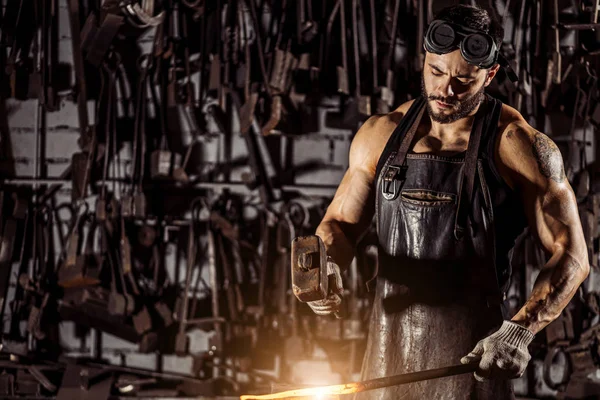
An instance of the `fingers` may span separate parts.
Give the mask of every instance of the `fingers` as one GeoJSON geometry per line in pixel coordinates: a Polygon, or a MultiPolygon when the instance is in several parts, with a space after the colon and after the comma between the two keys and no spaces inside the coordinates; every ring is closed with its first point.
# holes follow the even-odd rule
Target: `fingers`
{"type": "Polygon", "coordinates": [[[480,341],[470,353],[461,359],[462,364],[478,363],[478,368],[474,375],[475,380],[482,382],[487,379],[509,379],[519,376],[521,363],[520,357],[514,357],[514,352],[510,358],[496,347],[484,348],[484,342],[480,341]]]}
{"type": "Polygon", "coordinates": [[[340,269],[338,265],[332,262],[328,261],[327,264],[327,272],[329,277],[330,291],[339,294],[343,293],[343,284],[340,269]]]}
{"type": "Polygon", "coordinates": [[[462,364],[468,364],[480,361],[481,357],[484,353],[484,349],[483,344],[480,340],[471,352],[460,360],[462,364]]]}
{"type": "Polygon", "coordinates": [[[328,315],[335,312],[339,310],[341,302],[341,297],[336,294],[330,294],[326,299],[309,302],[307,303],[316,315],[328,315]]]}
{"type": "Polygon", "coordinates": [[[460,361],[462,364],[466,364],[479,363],[480,359],[481,361],[481,356],[476,354],[470,353],[468,355],[463,357],[460,361]]]}
{"type": "Polygon", "coordinates": [[[340,304],[341,306],[342,299],[340,295],[343,293],[343,285],[339,266],[333,262],[329,261],[327,263],[327,270],[329,289],[330,293],[326,299],[308,302],[308,304],[316,315],[328,315],[334,313],[339,319],[340,304]]]}
{"type": "Polygon", "coordinates": [[[475,379],[481,382],[485,380],[485,379],[489,379],[493,369],[494,370],[497,369],[495,363],[494,354],[490,352],[482,354],[479,364],[479,368],[474,374],[475,379]]]}
{"type": "Polygon", "coordinates": [[[476,372],[474,373],[474,377],[477,381],[482,382],[483,382],[487,379],[483,376],[478,374],[478,372],[476,372]]]}
{"type": "Polygon", "coordinates": [[[490,352],[484,354],[481,358],[478,369],[474,374],[475,380],[482,381],[486,379],[513,379],[522,376],[526,368],[528,360],[523,359],[520,357],[509,357],[496,353],[490,352]]]}

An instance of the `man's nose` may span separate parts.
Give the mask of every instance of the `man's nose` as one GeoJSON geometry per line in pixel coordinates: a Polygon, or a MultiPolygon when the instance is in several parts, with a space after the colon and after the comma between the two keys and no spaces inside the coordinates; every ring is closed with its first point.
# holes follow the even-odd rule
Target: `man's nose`
{"type": "Polygon", "coordinates": [[[451,84],[451,80],[449,79],[443,79],[439,84],[438,88],[438,92],[442,95],[446,97],[450,97],[454,95],[454,91],[451,84]]]}

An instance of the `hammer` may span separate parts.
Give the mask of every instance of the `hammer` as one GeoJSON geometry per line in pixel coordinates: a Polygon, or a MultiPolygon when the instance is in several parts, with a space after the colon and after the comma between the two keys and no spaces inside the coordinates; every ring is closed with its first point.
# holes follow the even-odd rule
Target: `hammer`
{"type": "MultiPolygon", "coordinates": [[[[315,235],[296,237],[291,244],[291,266],[292,286],[293,292],[297,299],[303,302],[307,302],[326,299],[329,294],[329,289],[335,290],[335,273],[332,271],[328,271],[327,260],[327,256],[324,244],[321,238],[315,235]]],[[[341,318],[340,311],[335,311],[335,317],[341,318]]]]}

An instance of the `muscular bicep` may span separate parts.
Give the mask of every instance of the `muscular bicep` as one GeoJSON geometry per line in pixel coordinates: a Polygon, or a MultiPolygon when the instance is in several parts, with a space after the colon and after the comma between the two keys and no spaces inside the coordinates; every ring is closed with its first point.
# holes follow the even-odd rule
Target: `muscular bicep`
{"type": "Polygon", "coordinates": [[[526,125],[517,125],[507,131],[501,139],[499,150],[502,169],[512,182],[515,189],[520,193],[531,230],[548,254],[554,253],[557,246],[573,248],[579,248],[584,244],[582,231],[575,197],[571,187],[565,175],[562,155],[554,142],[547,136],[526,125]]]}
{"type": "Polygon", "coordinates": [[[374,213],[374,199],[373,184],[377,162],[382,150],[377,142],[376,124],[372,121],[366,123],[356,135],[351,145],[349,157],[349,166],[325,215],[324,222],[330,219],[340,223],[349,236],[358,237],[369,225],[374,213]]]}
{"type": "Polygon", "coordinates": [[[323,219],[317,228],[316,234],[322,238],[328,253],[342,269],[347,268],[354,256],[354,250],[357,242],[369,226],[373,213],[373,205],[372,191],[369,184],[371,180],[369,172],[361,168],[351,167],[346,172],[338,189],[323,219]]]}
{"type": "Polygon", "coordinates": [[[347,170],[327,211],[323,221],[334,220],[340,223],[347,234],[355,239],[370,225],[374,212],[374,194],[372,189],[373,181],[373,177],[370,172],[362,168],[351,168],[347,170]]]}
{"type": "Polygon", "coordinates": [[[373,188],[377,163],[389,136],[389,131],[393,129],[389,124],[388,120],[377,117],[372,117],[359,129],[352,142],[349,157],[349,167],[344,175],[332,201],[329,206],[320,227],[319,233],[328,236],[343,233],[354,244],[371,224],[375,208],[375,198],[373,188]]]}

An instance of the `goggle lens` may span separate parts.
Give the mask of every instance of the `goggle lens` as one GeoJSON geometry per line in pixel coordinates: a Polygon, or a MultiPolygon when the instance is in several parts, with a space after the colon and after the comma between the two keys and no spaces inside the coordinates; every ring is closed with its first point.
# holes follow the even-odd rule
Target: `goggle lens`
{"type": "Polygon", "coordinates": [[[463,47],[469,55],[471,55],[476,58],[485,57],[489,54],[490,50],[490,46],[488,41],[483,35],[477,34],[473,34],[466,37],[463,42],[463,47]]]}
{"type": "Polygon", "coordinates": [[[454,29],[450,26],[446,24],[440,24],[433,29],[432,33],[432,37],[435,41],[437,46],[444,48],[449,48],[454,45],[456,38],[454,29]]]}

